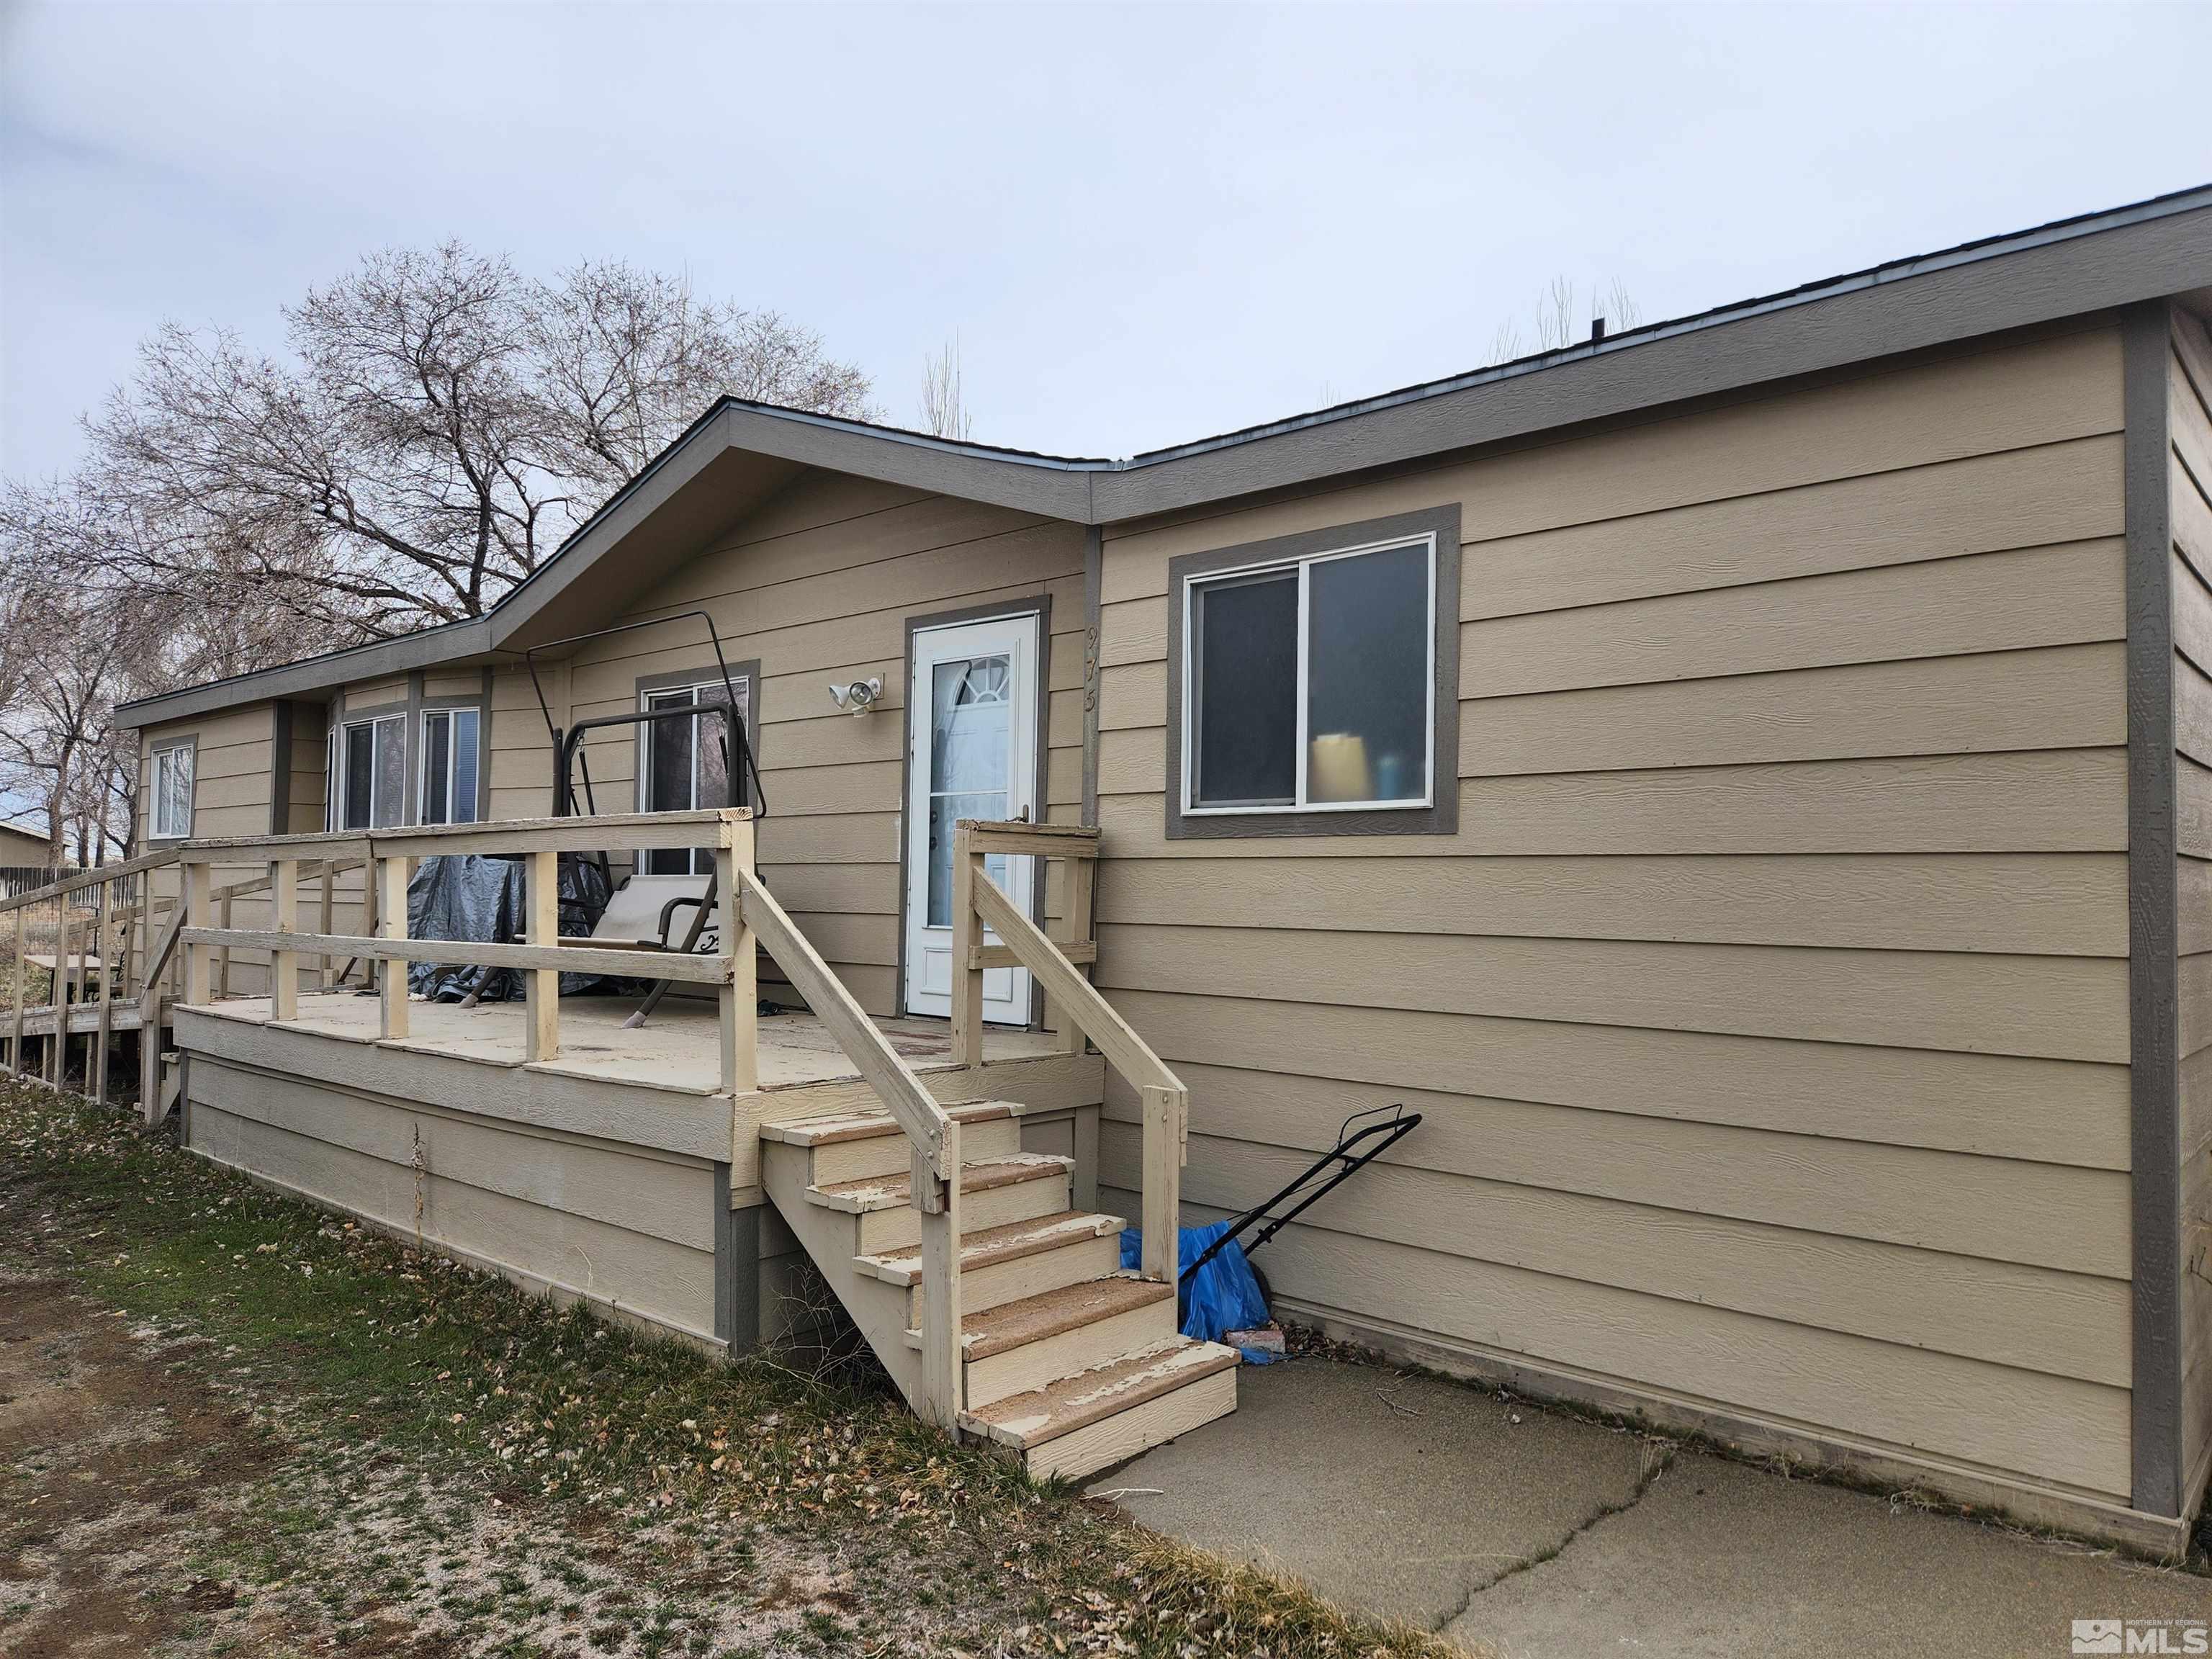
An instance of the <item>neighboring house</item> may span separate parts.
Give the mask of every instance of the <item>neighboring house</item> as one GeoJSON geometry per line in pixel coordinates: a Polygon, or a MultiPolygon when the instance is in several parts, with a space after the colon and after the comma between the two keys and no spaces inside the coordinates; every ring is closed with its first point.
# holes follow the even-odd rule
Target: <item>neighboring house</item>
{"type": "MultiPolygon", "coordinates": [[[[523,650],[621,620],[668,624],[540,655],[553,724],[697,696],[716,678],[695,609],[720,630],[766,786],[757,854],[769,887],[872,1016],[942,1016],[950,999],[947,822],[1019,817],[1099,826],[1097,984],[1189,1087],[1186,1220],[1254,1204],[1330,1144],[1348,1112],[1402,1100],[1422,1128],[1281,1236],[1261,1259],[1280,1313],[1401,1356],[2142,1543],[2181,1539],[2212,1468],[2212,188],[1963,247],[1126,462],[1047,459],[731,401],[719,404],[485,618],[132,704],[143,745],[141,842],[547,816],[554,765],[523,650]],[[880,708],[853,719],[830,690],[878,676],[880,708]]],[[[388,1053],[285,1095],[312,1062],[291,1036],[185,1017],[192,1143],[556,1286],[575,1281],[529,1251],[557,1190],[454,1172],[425,1212],[401,1127],[347,1128],[413,1089],[388,1053]]],[[[585,746],[601,811],[721,804],[683,724],[594,732],[585,746]]],[[[714,1272],[814,1246],[776,1225],[742,1101],[715,1215],[714,1272]]],[[[1138,1101],[1109,1080],[1093,1152],[1080,1113],[1061,1136],[1106,1208],[1138,1214],[1138,1101]]],[[[608,1239],[704,1267],[705,1235],[607,1199],[608,1239]]],[[[706,1328],[620,1279],[606,1245],[593,1292],[661,1325],[706,1328]]],[[[1039,1017],[1025,974],[990,971],[987,1017],[1017,1026],[1039,1017]]],[[[764,1329],[748,1279],[708,1334],[740,1346],[764,1329]]]]}
{"type": "Polygon", "coordinates": [[[49,842],[46,834],[9,823],[0,823],[0,869],[45,868],[49,866],[49,842]]]}

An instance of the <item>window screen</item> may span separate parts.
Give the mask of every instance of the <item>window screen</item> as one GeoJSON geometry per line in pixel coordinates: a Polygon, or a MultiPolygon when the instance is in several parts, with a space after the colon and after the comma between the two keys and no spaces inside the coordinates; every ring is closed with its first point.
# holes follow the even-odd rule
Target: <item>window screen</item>
{"type": "Polygon", "coordinates": [[[1200,805],[1291,805],[1295,799],[1297,734],[1297,681],[1299,577],[1296,568],[1206,585],[1194,591],[1193,633],[1196,685],[1194,799],[1200,805]]]}
{"type": "Polygon", "coordinates": [[[447,823],[450,788],[451,742],[450,719],[442,714],[425,716],[425,731],[422,821],[428,824],[447,823]]]}
{"type": "Polygon", "coordinates": [[[343,729],[342,826],[346,829],[392,827],[401,823],[404,797],[405,721],[400,715],[348,725],[343,729]]]}
{"type": "Polygon", "coordinates": [[[427,823],[471,823],[477,820],[479,711],[469,708],[431,712],[424,715],[421,822],[427,823]]]}

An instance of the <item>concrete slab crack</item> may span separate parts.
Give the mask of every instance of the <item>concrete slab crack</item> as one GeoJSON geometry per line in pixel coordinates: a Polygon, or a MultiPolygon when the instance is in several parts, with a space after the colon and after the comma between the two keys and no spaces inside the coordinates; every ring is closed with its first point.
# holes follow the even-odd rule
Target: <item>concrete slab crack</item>
{"type": "Polygon", "coordinates": [[[1644,1463],[1632,1492],[1620,1501],[1601,1504],[1552,1545],[1514,1559],[1487,1578],[1471,1583],[1457,1605],[1430,1627],[1433,1634],[1443,1634],[1468,1613],[1475,1599],[1497,1585],[1554,1559],[1600,1523],[1637,1506],[1674,1461],[1676,1450],[1671,1444],[1656,1441],[1646,1441],[1644,1463]]]}

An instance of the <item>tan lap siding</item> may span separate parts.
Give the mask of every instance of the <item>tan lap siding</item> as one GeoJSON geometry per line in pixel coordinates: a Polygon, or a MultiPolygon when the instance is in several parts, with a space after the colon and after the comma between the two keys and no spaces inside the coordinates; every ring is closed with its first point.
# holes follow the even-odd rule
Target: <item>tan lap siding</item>
{"type": "Polygon", "coordinates": [[[2184,1453],[2192,1498],[2212,1459],[2212,343],[2201,320],[2177,310],[2168,381],[2169,435],[2174,450],[2169,474],[2174,644],[2179,1025],[2183,1240],[2184,1453]]]}
{"type": "Polygon", "coordinates": [[[536,1287],[591,1297],[702,1338],[714,1335],[713,1173],[707,1163],[502,1122],[225,1063],[198,1053],[190,1066],[191,1150],[509,1273],[536,1287]]]}
{"type": "MultiPolygon", "coordinates": [[[[760,662],[753,702],[769,817],[761,829],[760,860],[768,881],[811,941],[873,1013],[897,1010],[907,622],[917,617],[1048,597],[1045,728],[1047,816],[1076,822],[1082,806],[1083,531],[1073,526],[845,477],[809,474],[614,622],[670,617],[667,629],[632,634],[586,650],[559,690],[574,720],[635,708],[638,678],[680,670],[711,672],[713,658],[689,609],[712,614],[730,663],[760,662]],[[860,719],[837,712],[828,692],[831,682],[882,677],[883,704],[860,719]]],[[[526,799],[549,774],[542,725],[526,677],[499,676],[492,767],[495,804],[526,799]]],[[[615,730],[586,742],[601,810],[629,810],[635,798],[635,738],[615,730]]]]}
{"type": "MultiPolygon", "coordinates": [[[[273,704],[264,702],[147,729],[141,738],[142,779],[137,810],[140,845],[149,847],[152,750],[185,736],[195,739],[195,776],[191,825],[193,837],[263,836],[270,834],[276,752],[273,704]]],[[[266,994],[266,953],[240,950],[231,953],[228,988],[237,996],[266,994]]],[[[231,924],[244,930],[269,927],[265,895],[233,901],[231,924]]],[[[216,866],[210,882],[215,888],[257,878],[267,872],[264,865],[242,863],[216,866]]],[[[173,867],[155,874],[153,890],[157,898],[173,898],[181,888],[173,867]]]]}
{"type": "MultiPolygon", "coordinates": [[[[1101,641],[1102,982],[1194,1088],[1187,1195],[1194,1219],[1255,1203],[1329,1144],[1346,1112],[1400,1100],[1426,1115],[1421,1131],[1295,1225],[1260,1259],[1285,1303],[1566,1377],[1793,1426],[1810,1435],[2114,1498],[2129,1492],[2129,1174],[2124,641],[2119,342],[2102,327],[1215,516],[1108,531],[1101,641]],[[1180,554],[1459,501],[1463,521],[1458,836],[1170,842],[1163,826],[1167,560],[1180,554]]],[[[1101,1148],[1110,1202],[1133,1203],[1134,1103],[1115,1091],[1101,1148]]]]}

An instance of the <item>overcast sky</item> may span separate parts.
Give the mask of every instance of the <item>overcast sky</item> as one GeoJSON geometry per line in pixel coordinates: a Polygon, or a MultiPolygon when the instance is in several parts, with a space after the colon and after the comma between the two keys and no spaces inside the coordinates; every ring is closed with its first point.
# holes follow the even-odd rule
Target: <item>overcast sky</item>
{"type": "Polygon", "coordinates": [[[977,439],[1070,453],[1121,455],[1477,366],[1504,319],[1527,317],[1549,277],[1626,285],[1651,321],[1899,256],[2211,180],[2212,7],[1237,7],[53,4],[0,4],[0,471],[19,477],[67,467],[78,450],[75,416],[130,369],[135,342],[164,318],[226,325],[275,349],[283,306],[374,246],[459,238],[541,273],[586,256],[688,270],[702,291],[787,313],[868,370],[890,419],[914,423],[924,356],[957,332],[977,439]]]}

